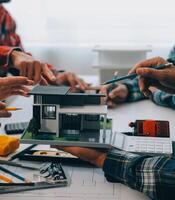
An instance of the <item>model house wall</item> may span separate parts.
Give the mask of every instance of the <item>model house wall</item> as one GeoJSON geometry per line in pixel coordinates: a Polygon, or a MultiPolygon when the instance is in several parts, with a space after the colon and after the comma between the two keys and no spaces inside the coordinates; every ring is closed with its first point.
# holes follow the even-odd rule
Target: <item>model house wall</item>
{"type": "Polygon", "coordinates": [[[36,120],[39,127],[38,133],[47,133],[56,134],[57,137],[63,136],[67,134],[73,134],[77,135],[85,131],[95,131],[100,132],[100,117],[102,114],[106,120],[107,112],[107,106],[100,103],[100,99],[103,94],[93,94],[77,93],[73,93],[69,92],[70,87],[60,86],[37,86],[29,93],[34,95],[33,114],[33,118],[36,120]]]}

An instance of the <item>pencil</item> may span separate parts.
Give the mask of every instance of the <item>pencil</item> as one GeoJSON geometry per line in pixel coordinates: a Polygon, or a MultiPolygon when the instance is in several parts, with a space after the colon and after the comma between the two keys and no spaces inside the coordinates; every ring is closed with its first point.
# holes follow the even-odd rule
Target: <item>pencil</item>
{"type": "Polygon", "coordinates": [[[31,182],[30,181],[19,175],[1,166],[0,165],[0,170],[6,173],[11,175],[16,178],[27,183],[27,182],[31,182]]]}
{"type": "MultiPolygon", "coordinates": [[[[113,82],[107,89],[108,95],[116,86],[115,82],[113,82]]],[[[118,71],[115,71],[114,74],[114,79],[117,79],[118,75],[118,71]]]]}
{"type": "Polygon", "coordinates": [[[8,183],[13,183],[12,179],[9,178],[1,174],[0,175],[0,180],[1,180],[8,183]]]}
{"type": "Polygon", "coordinates": [[[9,111],[13,111],[22,110],[22,108],[11,107],[7,107],[3,110],[9,111]]]}
{"type": "MultiPolygon", "coordinates": [[[[113,79],[105,82],[101,84],[104,85],[114,83],[122,80],[129,79],[133,79],[137,77],[138,76],[135,72],[134,74],[130,74],[130,75],[123,76],[116,78],[113,79]]],[[[167,64],[163,64],[158,66],[153,66],[149,68],[160,70],[160,69],[164,69],[165,67],[173,65],[172,63],[165,63],[167,64]]]]}

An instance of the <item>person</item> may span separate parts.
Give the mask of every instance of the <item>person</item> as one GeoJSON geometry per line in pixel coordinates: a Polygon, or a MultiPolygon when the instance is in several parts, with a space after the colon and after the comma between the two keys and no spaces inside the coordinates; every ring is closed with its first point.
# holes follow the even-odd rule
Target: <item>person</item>
{"type": "Polygon", "coordinates": [[[3,102],[1,102],[3,100],[4,100],[9,97],[13,95],[17,95],[28,96],[29,89],[25,86],[28,86],[33,85],[33,81],[28,79],[29,78],[23,77],[17,76],[19,77],[10,77],[0,78],[0,114],[0,118],[3,117],[10,117],[11,115],[11,113],[5,110],[6,106],[7,105],[3,102]]]}
{"type": "MultiPolygon", "coordinates": [[[[175,178],[174,174],[175,170],[175,160],[173,156],[164,155],[160,156],[142,155],[135,154],[116,149],[112,149],[107,152],[101,152],[95,149],[76,147],[64,147],[52,146],[52,147],[61,149],[74,155],[99,167],[103,169],[106,179],[111,182],[116,182],[121,183],[141,192],[148,196],[150,198],[156,200],[175,200],[175,178]]],[[[157,66],[166,62],[163,58],[158,57],[141,62],[134,67],[129,73],[137,73],[139,76],[139,86],[142,91],[149,93],[152,86],[153,86],[165,92],[170,92],[175,95],[175,66],[171,66],[161,70],[151,69],[150,66],[157,66]]]]}
{"type": "MultiPolygon", "coordinates": [[[[153,87],[150,88],[151,93],[147,93],[143,91],[140,91],[138,78],[136,78],[133,80],[126,81],[122,83],[118,83],[111,85],[102,86],[101,88],[101,92],[107,94],[107,98],[103,100],[106,101],[109,108],[115,108],[119,103],[130,102],[134,102],[146,99],[150,99],[151,100],[156,104],[160,106],[171,107],[169,108],[175,109],[175,96],[166,92],[156,89],[153,87]]],[[[175,62],[175,47],[173,47],[169,54],[168,59],[170,59],[175,62]]],[[[166,62],[163,58],[157,57],[157,59],[162,61],[163,63],[166,62]]],[[[140,66],[140,63],[136,64],[140,66]]]]}
{"type": "MultiPolygon", "coordinates": [[[[45,85],[50,84],[54,85],[63,84],[68,85],[74,88],[78,85],[79,86],[81,90],[85,90],[88,86],[83,80],[78,77],[73,73],[69,72],[61,72],[64,70],[57,70],[52,66],[43,62],[36,60],[29,54],[24,52],[24,50],[20,37],[16,32],[16,23],[8,12],[3,6],[2,3],[7,3],[11,1],[9,0],[0,0],[0,45],[3,46],[9,47],[13,47],[17,48],[13,51],[13,53],[12,57],[18,57],[14,63],[15,65],[11,65],[8,70],[14,75],[18,75],[25,76],[32,80],[36,83],[44,84],[45,85]]],[[[7,71],[2,70],[2,68],[0,68],[0,72],[1,76],[5,76],[7,71]]]]}
{"type": "Polygon", "coordinates": [[[136,73],[139,77],[138,79],[140,91],[144,93],[148,97],[151,93],[150,87],[156,87],[156,88],[168,93],[173,94],[175,93],[175,78],[174,80],[175,72],[175,68],[172,63],[172,65],[160,70],[152,69],[150,68],[153,66],[160,66],[158,65],[167,63],[167,61],[160,57],[156,57],[156,58],[146,60],[146,61],[139,62],[138,64],[129,71],[129,74],[136,73]]]}
{"type": "Polygon", "coordinates": [[[14,68],[19,70],[21,76],[27,77],[31,80],[34,80],[35,83],[37,83],[41,81],[46,85],[47,83],[47,81],[55,81],[55,77],[52,72],[48,69],[47,65],[43,63],[33,59],[32,57],[23,52],[21,52],[21,49],[17,47],[0,46],[0,67],[1,71],[5,72],[9,71],[14,68]],[[33,69],[31,68],[35,68],[35,70],[33,69]],[[42,77],[41,75],[42,73],[42,77]]]}
{"type": "MultiPolygon", "coordinates": [[[[80,89],[84,90],[87,86],[87,85],[83,80],[79,78],[74,74],[69,72],[59,73],[50,65],[34,59],[30,54],[24,52],[24,49],[20,37],[16,32],[16,23],[6,9],[1,5],[4,3],[10,2],[10,0],[0,0],[0,76],[6,76],[6,72],[10,72],[14,75],[20,75],[28,78],[20,77],[16,77],[0,78],[0,100],[3,100],[12,95],[20,95],[27,96],[28,88],[24,87],[24,85],[32,84],[30,80],[34,80],[34,84],[39,83],[44,85],[51,84],[55,85],[62,84],[70,85],[73,89],[79,84],[80,89]]],[[[11,113],[7,112],[5,109],[6,103],[0,102],[0,117],[10,117],[11,113]]]]}

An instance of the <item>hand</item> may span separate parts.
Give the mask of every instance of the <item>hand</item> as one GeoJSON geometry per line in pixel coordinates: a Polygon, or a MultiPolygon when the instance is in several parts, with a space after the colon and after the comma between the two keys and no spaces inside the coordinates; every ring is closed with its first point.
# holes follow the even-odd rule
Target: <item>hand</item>
{"type": "Polygon", "coordinates": [[[41,80],[41,84],[46,85],[48,85],[48,82],[51,81],[55,81],[56,79],[56,78],[50,69],[49,69],[47,64],[34,59],[29,55],[25,53],[18,51],[13,50],[11,54],[11,59],[13,67],[19,70],[20,74],[20,76],[28,77],[28,79],[33,80],[34,80],[35,84],[40,82],[41,80]]]}
{"type": "Polygon", "coordinates": [[[23,85],[33,85],[33,81],[29,80],[25,77],[21,77],[17,76],[15,77],[10,77],[0,78],[0,100],[6,99],[7,98],[12,95],[17,95],[28,96],[29,89],[23,85]]]}
{"type": "Polygon", "coordinates": [[[167,61],[160,57],[154,57],[156,58],[149,59],[141,62],[137,64],[136,65],[133,69],[130,70],[129,74],[134,73],[138,73],[136,74],[140,75],[139,81],[139,85],[141,92],[142,92],[146,95],[144,96],[148,96],[151,94],[150,87],[151,86],[153,86],[159,89],[168,93],[175,93],[175,67],[173,66],[166,67],[165,69],[159,70],[148,68],[154,66],[160,66],[158,65],[167,63],[167,61]]]}
{"type": "Polygon", "coordinates": [[[158,89],[154,87],[149,87],[149,91],[150,90],[152,94],[158,91],[158,89]]]}
{"type": "Polygon", "coordinates": [[[76,88],[76,86],[78,86],[80,90],[84,91],[85,90],[88,88],[88,84],[84,81],[78,77],[73,73],[68,72],[64,72],[62,73],[58,73],[58,75],[56,77],[56,84],[62,84],[70,86],[73,89],[71,90],[75,90],[76,88]]]}
{"type": "Polygon", "coordinates": [[[5,103],[1,102],[0,103],[0,118],[5,117],[10,117],[11,115],[11,113],[5,110],[6,106],[5,103]]]}
{"type": "Polygon", "coordinates": [[[129,92],[127,87],[125,86],[127,85],[121,84],[115,84],[114,86],[112,85],[106,85],[101,87],[100,92],[101,93],[107,94],[106,95],[107,97],[102,99],[103,103],[104,103],[105,100],[109,108],[113,108],[117,106],[116,105],[120,103],[125,102],[128,96],[128,92],[129,92]]]}
{"type": "Polygon", "coordinates": [[[78,147],[65,147],[51,146],[52,148],[56,148],[72,154],[73,155],[78,157],[83,160],[87,161],[97,166],[98,167],[102,168],[107,154],[96,150],[94,149],[78,147]]]}

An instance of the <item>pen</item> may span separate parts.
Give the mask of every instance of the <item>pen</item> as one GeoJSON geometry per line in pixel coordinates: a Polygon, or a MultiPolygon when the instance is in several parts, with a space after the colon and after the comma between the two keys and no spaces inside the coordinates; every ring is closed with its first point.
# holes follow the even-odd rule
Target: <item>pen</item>
{"type": "Polygon", "coordinates": [[[16,178],[27,183],[30,182],[28,180],[21,176],[16,174],[16,173],[13,172],[1,166],[0,165],[0,170],[15,177],[16,178]]]}
{"type": "Polygon", "coordinates": [[[13,111],[22,110],[22,108],[11,107],[7,107],[3,110],[9,111],[13,111]]]}
{"type": "Polygon", "coordinates": [[[12,179],[9,178],[1,174],[0,175],[0,180],[1,180],[8,183],[13,183],[12,179]]]}
{"type": "MultiPolygon", "coordinates": [[[[116,87],[116,85],[114,81],[108,88],[107,90],[108,94],[116,87]]],[[[118,75],[118,71],[115,71],[114,74],[114,79],[117,79],[118,75]]]]}
{"type": "MultiPolygon", "coordinates": [[[[104,85],[114,83],[122,80],[129,79],[133,79],[137,77],[138,76],[135,72],[134,74],[123,76],[116,78],[113,79],[105,82],[101,85],[104,85]]],[[[172,63],[165,63],[167,64],[158,65],[160,66],[155,66],[151,67],[151,68],[159,70],[161,69],[165,69],[164,68],[172,65],[172,63]]]]}

